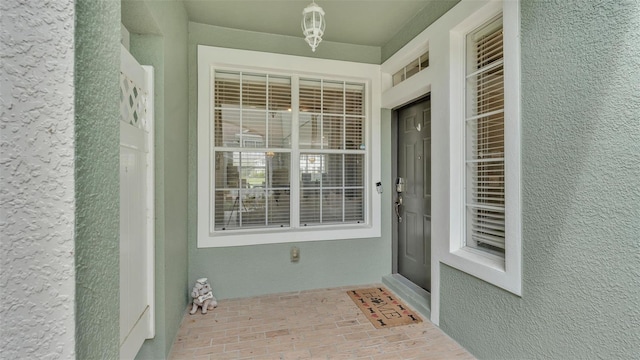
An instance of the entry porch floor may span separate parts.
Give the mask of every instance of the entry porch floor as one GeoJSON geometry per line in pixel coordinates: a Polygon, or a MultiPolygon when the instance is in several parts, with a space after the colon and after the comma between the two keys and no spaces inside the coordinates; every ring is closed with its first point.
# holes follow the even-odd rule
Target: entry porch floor
{"type": "Polygon", "coordinates": [[[375,328],[347,295],[346,291],[358,288],[379,287],[383,284],[314,290],[219,301],[218,307],[204,315],[199,312],[194,315],[185,314],[169,359],[204,359],[208,360],[227,359],[365,359],[371,360],[394,359],[475,359],[466,350],[426,319],[422,323],[382,329],[375,328]]]}

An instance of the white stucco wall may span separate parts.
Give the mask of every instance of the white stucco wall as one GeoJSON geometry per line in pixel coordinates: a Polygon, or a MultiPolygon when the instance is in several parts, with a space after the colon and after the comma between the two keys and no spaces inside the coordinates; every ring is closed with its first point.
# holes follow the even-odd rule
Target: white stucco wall
{"type": "Polygon", "coordinates": [[[0,5],[0,82],[1,86],[0,107],[0,237],[0,359],[69,359],[74,357],[75,349],[74,291],[75,287],[74,258],[74,77],[74,0],[38,1],[1,0],[0,5]]]}

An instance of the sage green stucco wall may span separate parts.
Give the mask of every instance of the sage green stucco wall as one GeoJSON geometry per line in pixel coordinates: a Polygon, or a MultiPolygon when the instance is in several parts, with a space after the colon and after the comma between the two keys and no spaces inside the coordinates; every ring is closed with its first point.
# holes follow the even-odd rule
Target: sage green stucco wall
{"type": "MultiPolygon", "coordinates": [[[[189,282],[201,277],[209,277],[217,298],[233,298],[326,287],[380,282],[382,276],[391,273],[391,259],[390,206],[383,207],[382,238],[358,239],[233,247],[197,249],[196,236],[196,195],[197,105],[196,44],[221,46],[231,44],[236,48],[299,55],[301,50],[297,43],[281,36],[240,31],[199,24],[189,23],[189,62],[190,116],[189,137],[190,141],[189,164],[189,282]],[[294,245],[300,247],[301,259],[298,264],[289,261],[289,248],[294,245]],[[258,46],[262,43],[272,45],[258,46]]],[[[386,169],[390,169],[390,138],[383,134],[390,134],[390,115],[383,112],[382,129],[373,129],[383,133],[382,154],[382,179],[387,189],[382,197],[382,202],[391,204],[390,175],[386,169]]],[[[336,52],[326,56],[333,59],[350,60],[363,55],[356,50],[336,52]]],[[[313,54],[302,39],[296,39],[303,43],[304,55],[313,54]]],[[[363,62],[376,62],[367,55],[363,62]]],[[[317,54],[323,54],[319,47],[317,54]]]]}
{"type": "Polygon", "coordinates": [[[574,359],[594,358],[621,359],[640,358],[640,22],[640,2],[632,0],[610,1],[544,1],[526,0],[521,3],[522,96],[523,296],[520,298],[447,266],[442,265],[440,327],[478,358],[504,359],[529,358],[574,359]]]}
{"type": "Polygon", "coordinates": [[[381,47],[381,63],[383,63],[410,41],[414,38],[435,21],[456,5],[461,0],[432,0],[409,21],[404,25],[400,31],[396,34],[385,44],[381,47]]]}
{"type": "Polygon", "coordinates": [[[164,43],[164,63],[165,67],[164,82],[164,151],[162,155],[164,159],[165,193],[164,197],[165,245],[164,249],[165,293],[166,338],[165,351],[169,351],[176,335],[189,298],[188,294],[189,286],[187,282],[188,267],[187,236],[187,222],[188,166],[188,80],[187,57],[187,16],[182,4],[178,2],[152,2],[150,6],[163,33],[164,43]]]}
{"type": "MultiPolygon", "coordinates": [[[[131,52],[141,64],[154,65],[155,85],[155,117],[156,225],[156,335],[154,339],[146,341],[138,355],[137,359],[161,359],[166,357],[171,348],[189,300],[187,278],[188,261],[187,254],[187,140],[188,127],[187,54],[187,18],[182,3],[169,1],[132,2],[128,0],[123,3],[123,13],[131,7],[135,7],[140,15],[134,28],[157,29],[160,35],[131,34],[131,52]],[[139,22],[144,22],[145,26],[140,26],[139,22]]],[[[123,14],[123,20],[130,21],[123,14]]]]}
{"type": "Polygon", "coordinates": [[[75,239],[76,283],[76,358],[81,359],[116,359],[119,353],[119,121],[120,7],[120,2],[113,1],[76,0],[75,57],[75,169],[76,216],[75,239]]]}

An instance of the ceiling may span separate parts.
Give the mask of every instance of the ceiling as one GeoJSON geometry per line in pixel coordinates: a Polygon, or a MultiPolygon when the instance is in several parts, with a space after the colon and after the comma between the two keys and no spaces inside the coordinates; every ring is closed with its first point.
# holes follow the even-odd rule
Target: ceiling
{"type": "MultiPolygon", "coordinates": [[[[325,10],[326,27],[323,40],[327,41],[372,46],[383,46],[411,19],[428,4],[440,0],[317,0],[317,4],[325,10]]],[[[190,21],[230,28],[268,33],[301,37],[301,23],[302,11],[312,0],[179,0],[183,2],[190,21]]]]}

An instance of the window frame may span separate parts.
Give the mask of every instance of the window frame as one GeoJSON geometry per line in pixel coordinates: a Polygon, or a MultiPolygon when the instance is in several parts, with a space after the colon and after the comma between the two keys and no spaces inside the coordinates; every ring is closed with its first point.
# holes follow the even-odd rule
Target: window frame
{"type": "Polygon", "coordinates": [[[520,55],[519,40],[520,22],[519,1],[492,1],[463,20],[449,32],[450,50],[450,179],[451,183],[450,198],[450,237],[447,251],[442,254],[441,261],[451,266],[517,295],[522,295],[522,248],[520,136],[520,55]],[[466,182],[465,157],[466,68],[467,64],[466,43],[467,34],[471,33],[501,13],[503,18],[504,76],[505,97],[504,112],[505,124],[504,137],[505,157],[505,251],[504,258],[465,245],[466,227],[465,180],[466,182]]]}
{"type": "MultiPolygon", "coordinates": [[[[380,221],[381,207],[380,195],[375,190],[375,184],[380,178],[380,133],[374,129],[380,129],[380,65],[356,63],[343,61],[310,58],[288,55],[198,45],[197,51],[198,69],[197,161],[198,170],[197,201],[197,242],[199,248],[210,247],[220,247],[310,241],[381,237],[380,221]],[[292,166],[289,173],[291,180],[291,226],[284,228],[267,228],[237,229],[225,231],[214,231],[212,197],[214,187],[213,168],[212,123],[214,115],[212,90],[215,70],[226,70],[292,76],[292,93],[299,90],[299,79],[309,77],[350,82],[357,82],[365,84],[365,142],[367,146],[365,157],[364,184],[364,224],[346,224],[314,225],[310,227],[299,227],[297,214],[300,192],[300,183],[294,184],[298,178],[300,153],[312,149],[291,148],[292,166]]],[[[297,98],[292,105],[292,128],[297,129],[298,110],[297,98]]],[[[292,136],[297,137],[297,131],[292,136]]]]}

